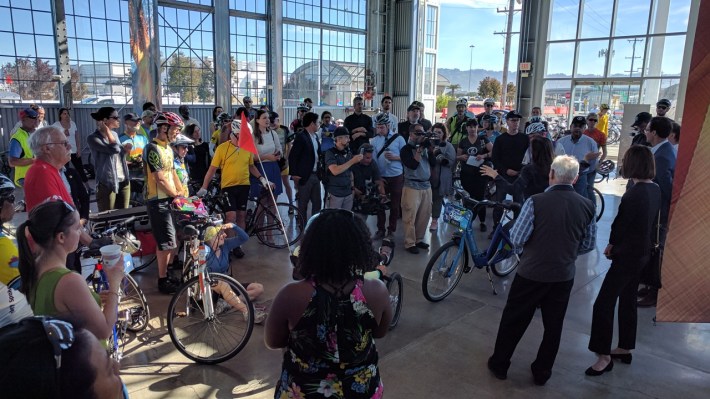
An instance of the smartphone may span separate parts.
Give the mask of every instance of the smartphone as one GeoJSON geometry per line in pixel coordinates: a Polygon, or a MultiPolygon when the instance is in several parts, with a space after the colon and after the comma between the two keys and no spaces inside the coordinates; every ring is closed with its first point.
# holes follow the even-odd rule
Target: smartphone
{"type": "Polygon", "coordinates": [[[359,152],[360,155],[364,155],[365,151],[365,148],[361,148],[359,152]]]}

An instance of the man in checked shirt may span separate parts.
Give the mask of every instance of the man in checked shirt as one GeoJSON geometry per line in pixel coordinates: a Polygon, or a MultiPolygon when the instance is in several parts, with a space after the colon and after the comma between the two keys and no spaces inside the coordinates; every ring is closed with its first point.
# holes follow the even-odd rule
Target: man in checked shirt
{"type": "Polygon", "coordinates": [[[515,247],[524,248],[517,274],[511,286],[507,302],[503,312],[493,354],[488,361],[488,368],[498,379],[505,379],[514,350],[530,323],[537,307],[541,308],[544,330],[544,335],[535,360],[531,365],[534,382],[538,385],[544,385],[550,377],[553,364],[559,347],[564,319],[575,275],[575,262],[578,255],[592,251],[596,242],[596,229],[594,203],[576,193],[573,187],[579,173],[579,163],[575,158],[568,156],[557,156],[552,163],[549,178],[549,186],[543,193],[532,196],[524,203],[519,217],[511,230],[511,238],[515,247]]]}

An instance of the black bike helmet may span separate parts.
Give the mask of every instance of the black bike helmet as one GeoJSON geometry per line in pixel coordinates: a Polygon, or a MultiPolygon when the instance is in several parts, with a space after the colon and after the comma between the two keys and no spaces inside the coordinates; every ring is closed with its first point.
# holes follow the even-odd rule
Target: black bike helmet
{"type": "Polygon", "coordinates": [[[597,173],[604,175],[607,175],[614,171],[616,166],[614,162],[608,159],[603,161],[598,165],[597,169],[597,173]]]}

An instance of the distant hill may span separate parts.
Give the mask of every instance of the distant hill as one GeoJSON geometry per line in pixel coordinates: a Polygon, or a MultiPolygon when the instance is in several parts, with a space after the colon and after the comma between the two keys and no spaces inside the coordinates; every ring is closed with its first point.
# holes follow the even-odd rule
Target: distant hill
{"type": "MultiPolygon", "coordinates": [[[[478,88],[479,82],[488,76],[493,77],[501,81],[502,79],[502,71],[495,71],[479,69],[475,69],[470,72],[470,76],[471,88],[468,87],[469,79],[469,71],[466,70],[439,68],[438,73],[445,77],[453,84],[459,84],[461,87],[460,91],[476,91],[478,88]]],[[[508,82],[516,82],[516,71],[510,71],[508,75],[508,82]]]]}

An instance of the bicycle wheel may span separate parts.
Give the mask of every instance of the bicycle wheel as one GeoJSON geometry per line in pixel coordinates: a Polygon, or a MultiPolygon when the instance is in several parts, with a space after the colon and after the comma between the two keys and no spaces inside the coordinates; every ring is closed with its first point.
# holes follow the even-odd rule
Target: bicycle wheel
{"type": "Polygon", "coordinates": [[[427,265],[422,281],[422,291],[426,299],[433,302],[437,302],[442,300],[452,292],[460,280],[468,263],[468,251],[465,246],[461,257],[456,258],[460,244],[454,241],[449,241],[438,249],[432,256],[427,265]]]}
{"type": "Polygon", "coordinates": [[[512,253],[512,251],[507,244],[502,248],[495,252],[491,260],[501,256],[506,256],[505,258],[497,262],[492,265],[492,270],[495,275],[499,277],[504,277],[511,273],[518,265],[520,261],[520,258],[518,254],[512,253]],[[508,252],[509,254],[504,253],[508,252]]]}
{"type": "Polygon", "coordinates": [[[199,282],[199,276],[193,278],[183,285],[173,297],[168,307],[168,330],[171,340],[179,351],[188,358],[196,362],[206,364],[216,364],[230,359],[243,349],[250,337],[254,326],[254,308],[243,286],[234,279],[228,276],[220,274],[209,274],[212,284],[207,287],[213,287],[220,282],[226,283],[231,291],[235,293],[243,304],[247,306],[246,318],[243,313],[228,305],[220,295],[210,289],[214,303],[215,309],[212,315],[206,314],[199,282]],[[219,306],[220,300],[224,301],[223,306],[219,306]]]}
{"type": "Polygon", "coordinates": [[[393,312],[389,327],[392,329],[398,324],[403,304],[403,280],[400,274],[396,272],[384,277],[386,281],[386,285],[389,293],[390,303],[393,312]]]}
{"type": "Polygon", "coordinates": [[[299,212],[297,207],[287,203],[280,203],[277,203],[278,214],[283,222],[286,233],[285,237],[280,224],[277,214],[273,209],[262,207],[260,212],[255,216],[255,226],[253,232],[257,237],[261,243],[273,248],[285,248],[299,241],[303,232],[304,222],[299,212]]]}
{"type": "Polygon", "coordinates": [[[144,294],[133,277],[129,275],[125,275],[121,283],[118,309],[119,319],[124,318],[126,325],[126,329],[133,332],[137,332],[143,330],[148,325],[150,318],[150,313],[148,303],[144,294]]]}
{"type": "Polygon", "coordinates": [[[605,208],[605,204],[604,199],[602,194],[597,188],[593,188],[594,194],[595,192],[596,206],[596,221],[598,222],[601,218],[603,214],[605,208]]]}

